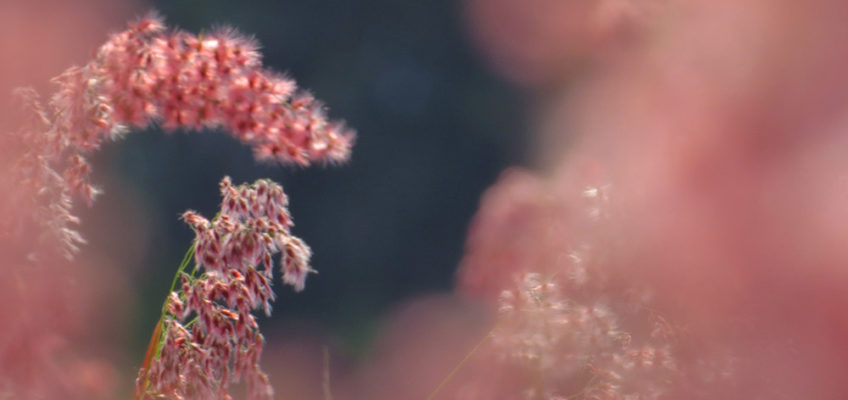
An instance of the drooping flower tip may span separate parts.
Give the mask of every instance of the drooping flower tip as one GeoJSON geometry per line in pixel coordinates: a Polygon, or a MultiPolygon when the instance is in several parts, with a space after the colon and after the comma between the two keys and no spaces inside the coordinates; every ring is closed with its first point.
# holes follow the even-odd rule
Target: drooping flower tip
{"type": "Polygon", "coordinates": [[[350,158],[352,148],[356,140],[356,130],[345,126],[343,122],[331,122],[327,129],[327,141],[325,147],[319,150],[324,152],[325,156],[321,158],[326,162],[332,164],[338,164],[347,162],[350,158]]]}
{"type": "Polygon", "coordinates": [[[311,250],[303,241],[296,237],[292,237],[285,243],[281,253],[281,264],[283,275],[283,282],[292,286],[297,293],[304,289],[306,277],[308,273],[313,271],[309,264],[312,255],[311,250]]]}
{"type": "Polygon", "coordinates": [[[198,231],[202,231],[208,227],[209,221],[205,218],[192,210],[188,210],[182,214],[181,218],[194,229],[198,231]]]}

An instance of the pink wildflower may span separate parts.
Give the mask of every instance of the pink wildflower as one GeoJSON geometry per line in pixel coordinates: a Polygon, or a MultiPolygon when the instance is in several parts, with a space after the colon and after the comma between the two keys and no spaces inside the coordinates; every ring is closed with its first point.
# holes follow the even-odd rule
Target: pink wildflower
{"type": "Polygon", "coordinates": [[[31,124],[12,136],[26,149],[10,165],[17,174],[14,184],[22,189],[16,195],[23,201],[33,201],[43,205],[43,211],[31,221],[9,221],[0,226],[0,233],[8,234],[16,225],[35,223],[58,238],[67,257],[72,256],[82,239],[69,225],[76,220],[71,214],[71,194],[77,194],[90,204],[99,192],[88,181],[90,169],[83,154],[98,148],[106,140],[115,139],[129,127],[142,128],[159,121],[167,129],[223,129],[240,141],[252,147],[257,159],[291,164],[308,165],[314,162],[332,163],[346,161],[355,135],[341,123],[328,121],[322,104],[307,93],[299,92],[294,81],[262,67],[258,46],[254,40],[238,35],[233,29],[222,29],[199,35],[178,30],[166,31],[162,19],[152,14],[129,25],[127,29],[113,35],[97,50],[95,58],[83,67],[71,67],[53,80],[60,87],[44,108],[33,90],[21,90],[21,95],[33,117],[31,124]]]}
{"type": "Polygon", "coordinates": [[[289,232],[292,223],[287,210],[288,200],[280,185],[267,180],[260,180],[251,185],[233,186],[228,176],[221,181],[222,202],[220,215],[211,221],[192,211],[184,212],[183,219],[196,231],[195,252],[196,272],[203,272],[199,277],[182,273],[179,290],[171,293],[167,302],[158,358],[141,370],[137,384],[137,398],[228,399],[228,385],[242,378],[246,381],[249,399],[271,399],[272,390],[267,377],[258,365],[264,340],[252,311],[262,309],[269,315],[274,294],[271,288],[274,255],[280,253],[284,282],[302,291],[309,268],[310,248],[289,232]]]}

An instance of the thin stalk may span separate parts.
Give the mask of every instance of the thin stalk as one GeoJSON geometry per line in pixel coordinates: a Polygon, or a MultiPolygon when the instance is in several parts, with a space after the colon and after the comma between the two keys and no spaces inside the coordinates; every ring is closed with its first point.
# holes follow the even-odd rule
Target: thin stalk
{"type": "Polygon", "coordinates": [[[195,251],[195,246],[192,244],[185,254],[172,281],[172,283],[162,307],[161,313],[149,342],[148,346],[139,376],[144,376],[144,381],[142,385],[137,385],[133,395],[133,400],[139,400],[148,387],[149,383],[146,376],[152,361],[159,358],[164,337],[162,331],[164,320],[167,314],[168,305],[170,293],[173,292],[180,277],[183,272],[191,262],[195,251]]]}
{"type": "MultiPolygon", "coordinates": [[[[189,248],[185,254],[177,271],[173,278],[172,283],[168,292],[168,297],[172,291],[173,292],[180,277],[182,272],[185,270],[193,257],[195,252],[195,247],[193,243],[189,248]]],[[[166,313],[168,300],[167,302],[167,298],[163,306],[162,315],[163,317],[166,313]]]]}
{"type": "Polygon", "coordinates": [[[427,398],[427,400],[433,400],[440,391],[453,377],[472,357],[479,349],[492,335],[498,326],[494,326],[472,349],[450,372],[431,393],[427,398]]]}
{"type": "Polygon", "coordinates": [[[139,376],[144,376],[145,381],[143,385],[136,385],[133,396],[133,400],[141,399],[142,393],[146,390],[149,383],[146,378],[151,362],[154,358],[155,350],[159,347],[158,344],[160,340],[162,332],[162,321],[160,318],[155,328],[149,343],[141,369],[139,376]]]}

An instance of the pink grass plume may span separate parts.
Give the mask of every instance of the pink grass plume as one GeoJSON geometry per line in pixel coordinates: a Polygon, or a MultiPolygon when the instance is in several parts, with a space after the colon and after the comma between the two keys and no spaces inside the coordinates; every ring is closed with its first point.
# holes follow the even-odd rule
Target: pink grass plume
{"type": "Polygon", "coordinates": [[[83,240],[71,226],[76,220],[72,213],[72,199],[75,194],[90,204],[100,192],[88,179],[91,169],[85,157],[105,141],[117,139],[130,129],[142,129],[156,123],[168,130],[222,129],[252,149],[257,160],[305,166],[315,163],[339,163],[348,160],[355,134],[341,122],[327,120],[324,105],[308,93],[298,90],[295,81],[263,68],[257,42],[227,27],[198,35],[179,30],[167,30],[161,18],[152,13],[132,23],[123,31],[113,34],[96,52],[93,60],[81,67],[71,67],[52,80],[60,87],[43,106],[36,91],[27,89],[18,91],[31,118],[28,124],[5,139],[23,151],[11,162],[15,183],[25,183],[17,195],[20,201],[31,201],[44,206],[35,221],[19,221],[15,218],[0,225],[0,230],[7,233],[22,224],[34,223],[57,239],[65,256],[71,258],[83,240]]]}

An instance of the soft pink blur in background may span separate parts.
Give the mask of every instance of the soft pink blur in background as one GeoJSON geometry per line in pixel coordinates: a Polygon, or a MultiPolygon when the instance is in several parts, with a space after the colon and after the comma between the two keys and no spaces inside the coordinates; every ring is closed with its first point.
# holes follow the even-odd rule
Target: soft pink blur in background
{"type": "MultiPolygon", "coordinates": [[[[846,264],[848,177],[846,122],[848,49],[846,45],[848,8],[843,2],[824,0],[808,2],[713,2],[666,4],[668,13],[643,23],[649,33],[617,59],[605,58],[603,44],[572,52],[603,64],[590,75],[572,79],[579,80],[549,101],[544,142],[569,145],[546,147],[555,163],[540,173],[543,183],[519,183],[506,176],[485,196],[460,278],[460,287],[478,294],[495,293],[508,286],[517,264],[543,270],[540,263],[511,262],[509,257],[541,259],[540,253],[558,250],[543,239],[543,232],[561,222],[571,229],[577,221],[570,214],[580,210],[540,205],[545,191],[575,193],[584,181],[610,185],[612,217],[603,229],[619,240],[617,244],[596,249],[611,260],[603,265],[617,275],[652,288],[656,306],[685,330],[692,341],[721,344],[733,350],[737,364],[728,386],[713,385],[711,394],[723,398],[757,398],[764,395],[791,398],[846,398],[848,387],[842,378],[848,373],[848,352],[843,339],[848,333],[846,264]],[[539,213],[556,212],[559,217],[538,217],[539,213]],[[502,237],[492,232],[510,231],[502,237]]],[[[505,75],[523,84],[529,77],[554,76],[545,69],[561,70],[550,54],[542,61],[533,54],[521,54],[510,46],[520,38],[493,39],[485,18],[494,3],[472,2],[472,21],[483,17],[474,30],[499,67],[504,53],[515,55],[505,75]]],[[[564,10],[538,2],[550,12],[535,11],[550,18],[564,10]]],[[[560,237],[562,249],[574,244],[574,237],[560,237]]],[[[546,37],[538,48],[549,49],[554,38],[546,37]]],[[[557,25],[537,18],[539,25],[557,25]]]]}
{"type": "MultiPolygon", "coordinates": [[[[81,65],[91,58],[93,52],[104,40],[106,33],[122,28],[125,22],[146,9],[129,1],[87,0],[79,2],[69,2],[54,0],[34,0],[30,1],[8,1],[0,4],[0,47],[4,55],[0,70],[0,92],[4,93],[0,105],[5,114],[15,109],[14,99],[9,95],[14,88],[31,86],[43,93],[51,93],[53,88],[48,81],[71,65],[81,65]]],[[[18,126],[6,124],[18,113],[4,115],[2,129],[7,130],[18,126]]]]}
{"type": "MultiPolygon", "coordinates": [[[[0,252],[4,278],[0,282],[0,318],[3,322],[0,331],[0,385],[5,394],[18,398],[109,399],[132,385],[134,362],[123,354],[129,296],[124,282],[129,276],[117,266],[140,251],[149,251],[144,244],[144,223],[129,231],[124,227],[104,227],[105,231],[115,232],[114,251],[92,249],[72,262],[37,247],[38,232],[27,232],[21,237],[1,237],[0,252]]],[[[23,2],[3,2],[0,6],[0,50],[4,55],[0,71],[0,129],[7,133],[20,126],[21,105],[12,95],[13,88],[30,86],[49,94],[53,88],[49,80],[71,65],[84,63],[103,40],[105,33],[117,28],[139,11],[131,3],[95,0],[80,2],[36,0],[23,2]]],[[[98,210],[105,217],[97,221],[108,221],[110,214],[139,215],[145,209],[131,200],[130,193],[116,191],[116,195],[98,210]]],[[[7,164],[16,157],[18,148],[4,146],[0,151],[0,182],[9,183],[10,171],[7,164]]],[[[9,203],[14,196],[0,197],[0,210],[17,215],[33,214],[32,203],[9,203]]],[[[5,193],[15,193],[16,187],[5,187],[5,193]]]]}

